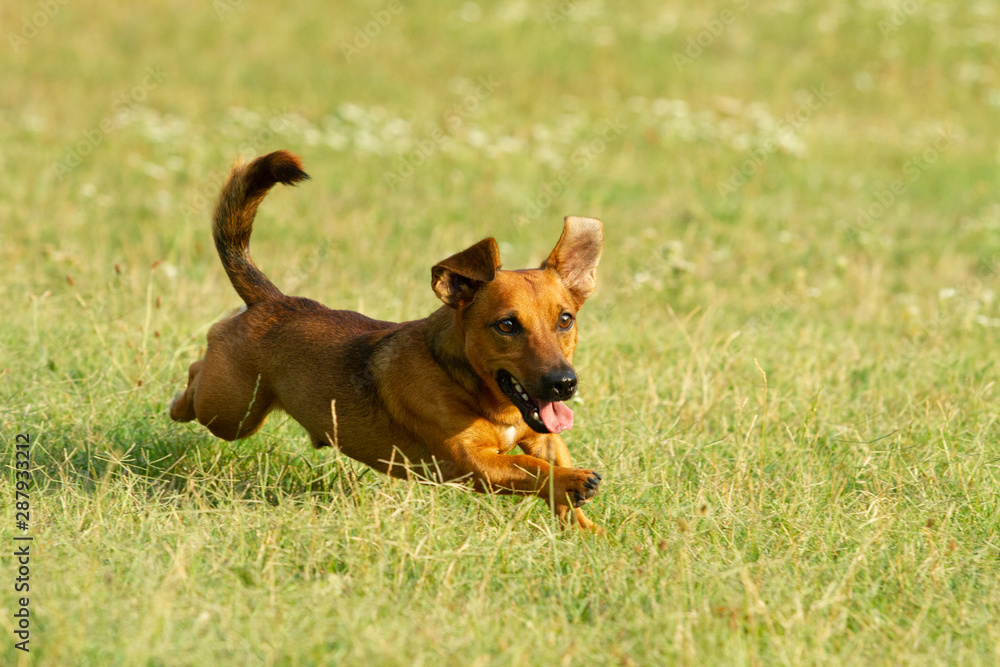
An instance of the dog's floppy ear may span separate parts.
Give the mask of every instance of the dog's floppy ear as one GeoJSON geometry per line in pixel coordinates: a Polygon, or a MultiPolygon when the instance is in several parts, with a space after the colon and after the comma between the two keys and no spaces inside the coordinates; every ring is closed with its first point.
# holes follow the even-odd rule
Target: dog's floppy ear
{"type": "Polygon", "coordinates": [[[460,308],[468,305],[481,287],[495,278],[496,272],[500,267],[499,251],[494,238],[487,238],[460,252],[440,262],[432,268],[432,288],[441,301],[453,308],[460,308]]]}
{"type": "Polygon", "coordinates": [[[596,270],[602,253],[603,239],[603,226],[601,221],[595,218],[568,216],[564,220],[564,226],[560,239],[547,260],[542,264],[541,268],[554,271],[570,291],[582,302],[592,294],[596,288],[596,270]]]}

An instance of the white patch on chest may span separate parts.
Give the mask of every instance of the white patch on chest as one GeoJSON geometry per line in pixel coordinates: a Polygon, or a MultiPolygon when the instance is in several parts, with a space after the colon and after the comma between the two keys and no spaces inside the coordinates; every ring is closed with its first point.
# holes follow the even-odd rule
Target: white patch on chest
{"type": "Polygon", "coordinates": [[[516,426],[499,427],[497,431],[501,441],[501,446],[505,452],[512,450],[516,443],[515,440],[517,432],[516,426]]]}

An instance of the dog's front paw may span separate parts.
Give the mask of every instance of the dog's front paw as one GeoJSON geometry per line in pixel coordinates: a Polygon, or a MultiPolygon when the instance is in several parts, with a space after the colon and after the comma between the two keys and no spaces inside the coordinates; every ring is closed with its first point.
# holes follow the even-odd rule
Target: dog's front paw
{"type": "Polygon", "coordinates": [[[577,509],[596,495],[602,478],[600,474],[592,470],[569,468],[557,469],[557,477],[554,487],[555,495],[554,502],[559,505],[565,503],[577,509]]]}

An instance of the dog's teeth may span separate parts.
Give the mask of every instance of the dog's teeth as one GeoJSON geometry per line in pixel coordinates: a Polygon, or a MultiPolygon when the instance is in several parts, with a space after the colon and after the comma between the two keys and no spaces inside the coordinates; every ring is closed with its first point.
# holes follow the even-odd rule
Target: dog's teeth
{"type": "Polygon", "coordinates": [[[536,419],[540,419],[538,411],[537,410],[533,412],[533,417],[536,419]]]}

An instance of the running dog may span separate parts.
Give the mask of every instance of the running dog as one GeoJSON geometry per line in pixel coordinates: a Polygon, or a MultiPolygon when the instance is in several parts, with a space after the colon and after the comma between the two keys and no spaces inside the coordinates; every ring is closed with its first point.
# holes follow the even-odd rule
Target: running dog
{"type": "Polygon", "coordinates": [[[597,531],[580,507],[596,495],[602,477],[594,470],[574,467],[561,433],[572,427],[575,415],[565,402],[577,392],[577,376],[570,362],[577,342],[576,314],[594,290],[603,239],[602,223],[594,218],[567,217],[558,244],[538,269],[502,270],[496,241],[489,237],[433,266],[431,288],[444,305],[424,319],[400,323],[378,321],[352,311],[330,309],[311,299],[285,296],[253,263],[248,248],[256,210],[275,183],[291,185],[308,178],[298,157],[280,150],[245,164],[235,164],[223,188],[214,214],[213,237],[224,269],[246,307],[209,328],[205,357],[190,365],[187,388],[175,396],[170,408],[170,418],[182,422],[197,420],[217,436],[229,441],[255,434],[272,410],[282,409],[306,429],[315,447],[331,446],[381,472],[398,477],[416,475],[440,481],[466,480],[481,492],[532,494],[544,499],[562,521],[597,531]],[[523,454],[507,455],[517,446],[523,454]]]}

